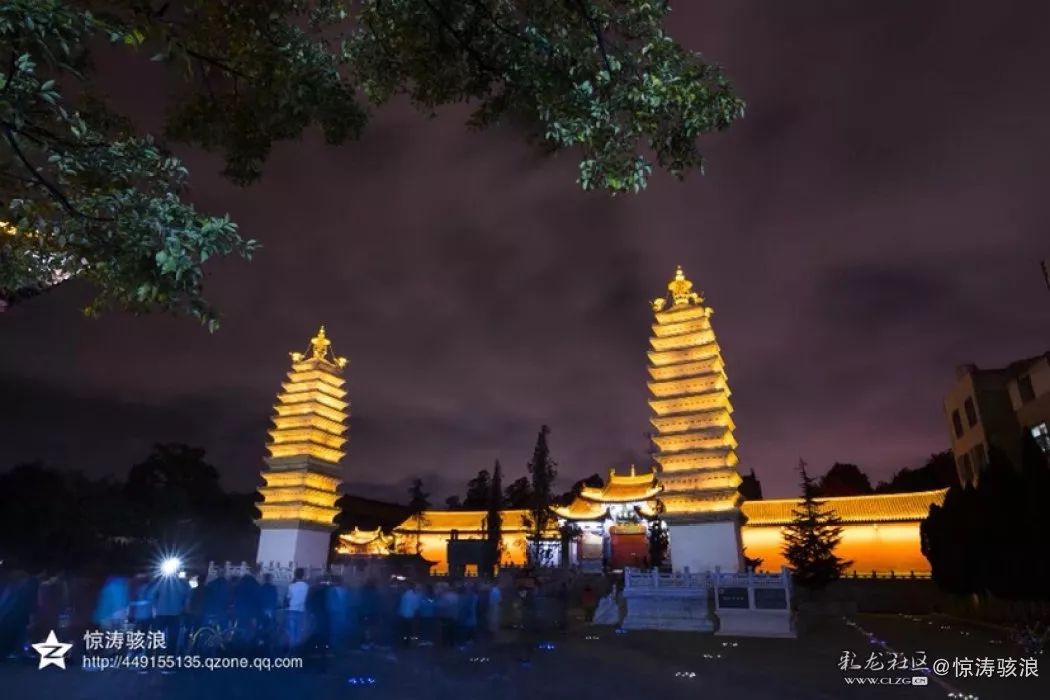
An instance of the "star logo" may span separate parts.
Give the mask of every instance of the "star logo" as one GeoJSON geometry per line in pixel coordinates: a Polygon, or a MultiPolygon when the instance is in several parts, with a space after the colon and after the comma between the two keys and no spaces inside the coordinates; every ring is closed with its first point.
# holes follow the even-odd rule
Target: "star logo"
{"type": "Polygon", "coordinates": [[[59,642],[55,634],[54,630],[51,630],[45,641],[32,645],[33,649],[41,656],[40,660],[38,670],[50,665],[55,665],[64,670],[66,669],[64,656],[72,648],[73,644],[63,643],[59,642]]]}

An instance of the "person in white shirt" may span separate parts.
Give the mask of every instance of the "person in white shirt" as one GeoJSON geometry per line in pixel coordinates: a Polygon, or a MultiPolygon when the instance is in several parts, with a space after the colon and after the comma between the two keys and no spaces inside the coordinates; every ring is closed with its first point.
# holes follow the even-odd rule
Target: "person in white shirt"
{"type": "Polygon", "coordinates": [[[297,568],[294,573],[294,582],[289,585],[287,593],[286,625],[290,647],[296,647],[302,642],[306,602],[309,586],[304,579],[305,573],[303,568],[297,568]]]}

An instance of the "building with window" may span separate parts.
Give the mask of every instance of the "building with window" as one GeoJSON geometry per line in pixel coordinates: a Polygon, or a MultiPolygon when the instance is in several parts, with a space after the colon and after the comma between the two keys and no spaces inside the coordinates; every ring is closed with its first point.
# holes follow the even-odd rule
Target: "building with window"
{"type": "Polygon", "coordinates": [[[970,363],[957,368],[955,384],[945,398],[944,405],[952,449],[961,483],[974,485],[978,482],[981,471],[988,463],[990,446],[995,445],[1016,465],[1020,460],[1022,431],[1029,431],[1045,452],[1050,452],[1050,352],[1014,362],[1004,368],[982,369],[970,363]]]}

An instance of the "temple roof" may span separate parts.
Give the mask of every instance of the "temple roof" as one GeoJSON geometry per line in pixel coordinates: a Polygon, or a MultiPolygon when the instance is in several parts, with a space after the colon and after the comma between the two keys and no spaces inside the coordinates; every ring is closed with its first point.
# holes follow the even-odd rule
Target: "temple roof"
{"type": "Polygon", "coordinates": [[[600,520],[609,516],[608,508],[601,503],[576,497],[569,505],[565,506],[551,507],[551,511],[557,516],[569,520],[600,520]]]}
{"type": "MultiPolygon", "coordinates": [[[[484,522],[488,511],[433,510],[424,512],[421,518],[412,515],[394,529],[402,534],[421,533],[447,533],[454,530],[466,533],[476,533],[483,532],[485,528],[484,522]]],[[[530,514],[528,510],[502,510],[501,530],[505,533],[512,532],[524,532],[528,529],[522,520],[530,514]]]]}
{"type": "MultiPolygon", "coordinates": [[[[930,506],[943,504],[947,489],[908,493],[823,498],[817,499],[828,508],[833,509],[843,523],[878,523],[922,520],[927,516],[930,506]]],[[[747,526],[776,525],[786,525],[793,520],[793,511],[802,499],[776,499],[770,500],[745,501],[740,508],[747,517],[747,526]]]]}
{"type": "Polygon", "coordinates": [[[385,541],[387,538],[383,533],[381,527],[374,530],[361,530],[356,527],[348,533],[341,533],[338,538],[345,543],[361,546],[369,544],[377,540],[385,541]]]}
{"type": "Polygon", "coordinates": [[[656,474],[652,471],[640,474],[636,474],[635,466],[631,465],[629,474],[617,474],[614,469],[610,469],[608,482],[602,487],[582,487],[578,498],[598,503],[621,503],[639,501],[646,501],[656,497],[662,488],[657,481],[656,474]]]}

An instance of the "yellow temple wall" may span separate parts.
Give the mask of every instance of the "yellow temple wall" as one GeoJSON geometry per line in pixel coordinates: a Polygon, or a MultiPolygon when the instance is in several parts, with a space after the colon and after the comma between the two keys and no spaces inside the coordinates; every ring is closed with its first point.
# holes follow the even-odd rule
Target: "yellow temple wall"
{"type": "MultiPolygon", "coordinates": [[[[420,555],[426,560],[434,563],[431,572],[435,574],[448,574],[447,545],[449,538],[449,533],[422,533],[419,537],[419,542],[421,546],[420,555]]],[[[500,563],[518,566],[525,564],[525,542],[524,535],[519,533],[504,533],[502,537],[503,546],[500,563]]],[[[398,540],[403,543],[407,552],[415,552],[416,538],[415,533],[399,533],[398,540]]],[[[460,538],[465,540],[480,539],[481,535],[460,533],[460,538]]]]}
{"type": "MultiPolygon", "coordinates": [[[[853,562],[848,572],[856,571],[858,575],[887,575],[891,572],[899,576],[906,576],[913,572],[917,575],[929,575],[931,566],[921,552],[920,541],[920,521],[905,522],[872,524],[849,524],[843,526],[842,539],[835,553],[839,557],[853,562]]],[[[742,540],[748,557],[763,559],[760,570],[775,571],[786,564],[781,551],[783,544],[783,526],[745,526],[742,530],[742,540]]]]}

